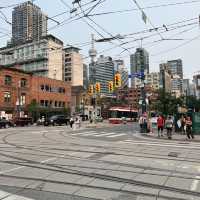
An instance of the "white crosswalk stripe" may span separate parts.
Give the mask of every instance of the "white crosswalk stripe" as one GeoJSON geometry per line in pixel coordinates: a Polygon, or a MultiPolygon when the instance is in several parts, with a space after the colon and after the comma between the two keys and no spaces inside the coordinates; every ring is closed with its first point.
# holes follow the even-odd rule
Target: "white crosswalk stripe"
{"type": "Polygon", "coordinates": [[[126,135],[127,134],[114,134],[116,135],[107,136],[111,138],[118,137],[126,135]]]}
{"type": "Polygon", "coordinates": [[[83,135],[90,134],[88,135],[92,134],[91,135],[97,132],[95,131],[90,131],[86,132],[83,132],[73,133],[70,135],[83,135]]]}
{"type": "Polygon", "coordinates": [[[94,131],[89,131],[85,132],[72,133],[71,135],[76,136],[80,136],[84,137],[82,136],[97,137],[104,137],[113,138],[125,136],[127,134],[123,133],[109,132],[102,131],[100,132],[94,131]]]}

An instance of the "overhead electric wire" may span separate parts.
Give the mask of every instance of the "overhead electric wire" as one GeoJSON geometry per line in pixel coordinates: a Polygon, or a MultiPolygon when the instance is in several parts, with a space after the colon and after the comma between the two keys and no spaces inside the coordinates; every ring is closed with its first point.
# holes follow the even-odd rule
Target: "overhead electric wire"
{"type": "MultiPolygon", "coordinates": [[[[82,14],[82,11],[79,12],[74,15],[76,16],[70,17],[66,19],[61,22],[60,23],[60,24],[50,27],[49,30],[51,30],[59,27],[70,23],[74,21],[76,21],[80,19],[84,18],[84,14],[83,16],[79,16],[82,14]]],[[[50,18],[53,18],[69,12],[70,11],[66,11],[59,13],[56,15],[50,18]]],[[[72,9],[65,1],[61,0],[60,0],[66,7],[72,9]]],[[[93,7],[93,6],[89,7],[84,10],[87,11],[93,7]]],[[[93,2],[92,0],[90,3],[93,2]]],[[[107,0],[102,0],[105,1],[107,0]]]]}
{"type": "MultiPolygon", "coordinates": [[[[195,1],[191,1],[179,2],[166,4],[156,5],[151,6],[141,7],[143,10],[156,8],[167,7],[172,6],[183,5],[196,3],[200,3],[200,0],[193,0],[195,1]]],[[[128,12],[137,11],[140,9],[125,9],[123,10],[111,11],[99,13],[96,13],[88,15],[89,16],[98,16],[112,14],[123,13],[128,12]]]]}
{"type": "MultiPolygon", "coordinates": [[[[132,0],[141,12],[142,16],[144,14],[146,18],[154,29],[155,29],[155,27],[153,23],[152,23],[150,19],[143,10],[140,6],[136,0],[132,0]]],[[[162,39],[164,39],[162,35],[163,34],[159,34],[161,33],[157,30],[156,30],[158,34],[161,38],[162,39]]]]}
{"type": "MultiPolygon", "coordinates": [[[[81,10],[84,16],[85,17],[89,19],[91,21],[102,30],[108,34],[112,37],[114,37],[112,34],[107,31],[93,20],[88,17],[85,13],[85,12],[82,8],[80,2],[79,4],[80,10],[81,10]]],[[[83,18],[82,20],[91,28],[99,35],[103,38],[105,38],[104,35],[103,35],[95,28],[83,18]]],[[[121,45],[117,45],[120,47],[124,49],[126,48],[121,47],[121,45]]],[[[114,43],[110,41],[110,43],[114,44],[114,43]]]]}
{"type": "MultiPolygon", "coordinates": [[[[125,37],[131,35],[135,35],[143,33],[147,33],[152,32],[158,29],[164,29],[163,26],[157,26],[159,27],[155,27],[155,29],[147,29],[140,31],[136,32],[123,35],[125,37]]],[[[196,17],[195,18],[187,19],[176,22],[169,24],[165,25],[170,28],[170,26],[179,24],[190,21],[197,20],[199,19],[196,17]]]]}
{"type": "Polygon", "coordinates": [[[194,41],[195,40],[199,39],[200,37],[200,35],[198,35],[188,41],[185,42],[179,45],[178,45],[175,47],[162,51],[156,54],[151,54],[151,56],[156,56],[164,54],[175,50],[188,44],[194,41]]]}
{"type": "MultiPolygon", "coordinates": [[[[87,12],[86,16],[88,16],[88,14],[92,12],[98,5],[100,5],[101,2],[102,4],[102,0],[100,0],[87,12]]],[[[105,1],[106,0],[104,0],[104,1],[105,1]]]]}

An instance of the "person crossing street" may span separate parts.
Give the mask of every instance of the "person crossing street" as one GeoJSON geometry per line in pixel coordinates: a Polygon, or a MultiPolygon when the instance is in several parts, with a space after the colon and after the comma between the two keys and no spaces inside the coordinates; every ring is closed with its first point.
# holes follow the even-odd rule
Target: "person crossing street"
{"type": "Polygon", "coordinates": [[[163,137],[163,133],[164,125],[165,121],[164,123],[164,119],[160,114],[157,120],[158,136],[159,138],[160,136],[163,137]]]}
{"type": "Polygon", "coordinates": [[[186,131],[188,139],[194,139],[194,136],[192,130],[192,121],[190,117],[187,117],[185,124],[186,124],[186,131]]]}
{"type": "Polygon", "coordinates": [[[171,116],[168,116],[168,117],[165,123],[167,131],[167,135],[168,139],[172,139],[172,135],[173,125],[173,120],[171,116]]]}

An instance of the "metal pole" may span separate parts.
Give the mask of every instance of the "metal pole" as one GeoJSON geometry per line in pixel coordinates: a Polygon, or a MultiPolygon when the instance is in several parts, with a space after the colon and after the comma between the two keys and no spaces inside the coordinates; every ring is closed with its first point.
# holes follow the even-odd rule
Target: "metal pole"
{"type": "Polygon", "coordinates": [[[145,75],[142,74],[141,79],[141,96],[142,104],[141,105],[142,113],[143,115],[146,111],[146,98],[145,83],[145,75]]]}

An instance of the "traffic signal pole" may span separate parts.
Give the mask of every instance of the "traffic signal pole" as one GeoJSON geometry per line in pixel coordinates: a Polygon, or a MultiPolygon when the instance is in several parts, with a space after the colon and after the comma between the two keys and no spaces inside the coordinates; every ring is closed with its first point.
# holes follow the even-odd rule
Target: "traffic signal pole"
{"type": "Polygon", "coordinates": [[[145,82],[145,75],[143,70],[143,75],[141,77],[141,111],[143,115],[146,111],[146,97],[145,82]]]}

